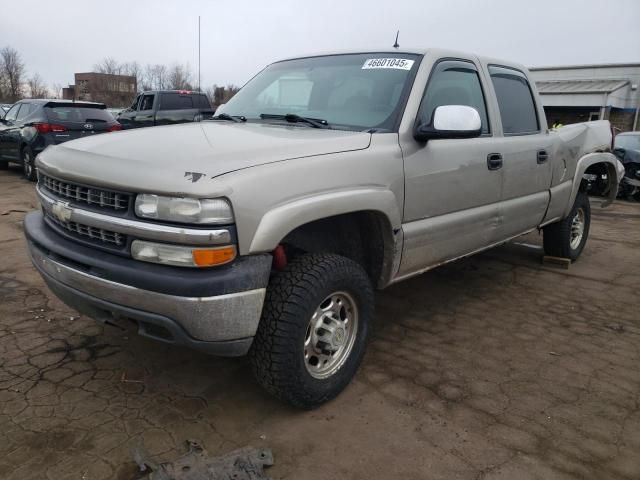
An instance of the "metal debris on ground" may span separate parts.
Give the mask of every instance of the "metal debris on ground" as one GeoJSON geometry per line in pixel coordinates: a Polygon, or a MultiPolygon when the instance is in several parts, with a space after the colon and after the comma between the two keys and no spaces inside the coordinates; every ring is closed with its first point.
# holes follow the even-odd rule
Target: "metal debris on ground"
{"type": "Polygon", "coordinates": [[[158,463],[151,459],[149,455],[142,446],[132,449],[132,456],[142,472],[147,473],[138,480],[269,480],[264,471],[265,467],[272,466],[274,462],[272,452],[268,449],[242,448],[217,457],[210,457],[205,449],[197,441],[187,440],[188,452],[171,462],[158,463]]]}
{"type": "Polygon", "coordinates": [[[126,372],[123,371],[120,380],[123,383],[145,383],[141,380],[130,379],[126,377],[126,372]]]}
{"type": "Polygon", "coordinates": [[[543,265],[557,266],[568,270],[571,264],[571,260],[567,258],[557,257],[544,255],[542,261],[543,265]]]}
{"type": "Polygon", "coordinates": [[[614,331],[618,333],[623,333],[625,330],[624,325],[615,323],[611,323],[611,324],[606,325],[606,329],[607,328],[614,331]]]}
{"type": "Polygon", "coordinates": [[[27,213],[28,211],[29,210],[17,209],[8,209],[10,210],[3,211],[0,215],[4,216],[13,213],[27,213]]]}

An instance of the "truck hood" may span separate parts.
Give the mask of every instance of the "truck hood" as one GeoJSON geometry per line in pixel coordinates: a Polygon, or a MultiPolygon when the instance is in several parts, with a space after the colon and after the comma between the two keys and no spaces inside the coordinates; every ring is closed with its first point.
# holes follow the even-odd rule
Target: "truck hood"
{"type": "Polygon", "coordinates": [[[139,129],[103,134],[50,147],[38,156],[37,167],[52,175],[85,184],[108,187],[124,191],[165,193],[193,196],[207,193],[207,180],[237,170],[279,161],[364,149],[370,145],[371,134],[363,132],[317,129],[307,127],[253,123],[224,123],[216,121],[139,129]]]}

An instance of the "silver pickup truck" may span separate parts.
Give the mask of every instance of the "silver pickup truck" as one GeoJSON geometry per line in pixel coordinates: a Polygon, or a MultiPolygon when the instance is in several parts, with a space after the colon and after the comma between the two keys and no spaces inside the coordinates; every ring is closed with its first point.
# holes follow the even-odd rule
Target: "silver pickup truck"
{"type": "Polygon", "coordinates": [[[453,51],[390,49],[293,58],[271,64],[252,79],[210,121],[105,134],[48,148],[37,157],[38,194],[42,209],[27,216],[24,225],[31,259],[52,291],[73,308],[99,320],[113,323],[134,321],[141,335],[219,355],[249,355],[258,382],[278,397],[298,407],[312,408],[334,397],[350,382],[362,360],[374,310],[374,291],[440,265],[489,248],[536,229],[543,229],[545,253],[577,260],[589,233],[590,207],[583,176],[590,168],[605,169],[612,201],[623,170],[611,152],[609,122],[592,122],[550,131],[533,82],[523,65],[453,51]]]}

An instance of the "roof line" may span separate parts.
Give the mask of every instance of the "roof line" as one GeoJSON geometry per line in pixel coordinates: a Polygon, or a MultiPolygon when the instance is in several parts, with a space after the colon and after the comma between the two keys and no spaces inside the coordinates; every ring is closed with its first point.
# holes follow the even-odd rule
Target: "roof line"
{"type": "MultiPolygon", "coordinates": [[[[630,80],[608,80],[608,82],[619,82],[607,88],[603,88],[591,90],[587,89],[567,90],[558,90],[544,91],[543,85],[540,85],[538,90],[540,95],[579,94],[592,94],[605,93],[610,94],[620,89],[625,86],[630,84],[630,80]]],[[[598,80],[564,80],[546,81],[542,81],[535,81],[536,85],[552,83],[565,84],[594,83],[603,83],[598,80]]]]}
{"type": "Polygon", "coordinates": [[[623,78],[581,78],[579,79],[573,78],[571,79],[552,79],[536,80],[536,83],[564,83],[568,82],[585,83],[611,82],[624,82],[628,83],[630,80],[623,78]]]}
{"type": "Polygon", "coordinates": [[[614,63],[594,64],[572,65],[545,66],[535,67],[528,67],[529,71],[553,70],[566,69],[586,69],[595,68],[618,67],[640,67],[640,62],[636,63],[614,63]]]}

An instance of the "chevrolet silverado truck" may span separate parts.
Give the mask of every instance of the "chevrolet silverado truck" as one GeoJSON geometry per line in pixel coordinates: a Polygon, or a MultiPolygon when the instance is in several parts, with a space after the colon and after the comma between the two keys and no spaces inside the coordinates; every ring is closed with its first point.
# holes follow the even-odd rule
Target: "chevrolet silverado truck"
{"type": "Polygon", "coordinates": [[[215,111],[211,106],[208,98],[205,93],[182,90],[161,90],[157,91],[146,91],[138,95],[130,107],[119,113],[117,118],[124,129],[176,124],[190,122],[196,122],[212,116],[215,111]]]}
{"type": "Polygon", "coordinates": [[[109,324],[134,321],[141,335],[223,356],[249,355],[257,381],[275,396],[300,408],[313,408],[333,398],[349,383],[362,360],[374,311],[374,292],[443,264],[492,247],[536,229],[542,230],[546,254],[576,260],[586,245],[590,222],[590,205],[583,176],[591,168],[605,168],[611,186],[606,204],[614,199],[623,170],[611,151],[611,132],[607,121],[572,125],[550,132],[533,82],[523,65],[454,51],[390,49],[292,58],[271,64],[246,84],[211,121],[122,132],[79,140],[49,148],[37,157],[39,181],[37,191],[42,209],[26,216],[24,226],[32,261],[52,291],[72,308],[109,324]]]}

